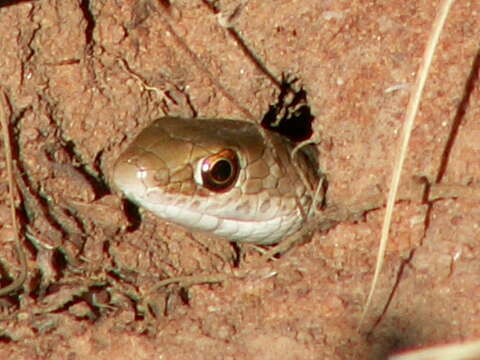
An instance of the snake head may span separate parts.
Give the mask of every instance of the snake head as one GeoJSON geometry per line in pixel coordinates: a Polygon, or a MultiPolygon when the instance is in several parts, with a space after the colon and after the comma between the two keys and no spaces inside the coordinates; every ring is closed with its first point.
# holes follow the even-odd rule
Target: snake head
{"type": "Polygon", "coordinates": [[[235,120],[209,119],[189,119],[166,117],[155,121],[138,135],[115,163],[112,178],[115,187],[134,203],[151,211],[162,218],[194,230],[205,231],[229,240],[265,244],[275,243],[300,228],[304,220],[301,207],[309,204],[308,192],[291,162],[290,153],[293,145],[279,135],[266,133],[253,123],[235,120]]]}

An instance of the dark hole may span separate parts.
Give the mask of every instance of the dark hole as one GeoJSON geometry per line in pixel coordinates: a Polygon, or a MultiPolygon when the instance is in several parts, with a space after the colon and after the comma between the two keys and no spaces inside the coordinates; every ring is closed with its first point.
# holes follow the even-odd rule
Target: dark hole
{"type": "Polygon", "coordinates": [[[5,334],[1,334],[0,337],[0,343],[8,344],[10,343],[14,343],[14,340],[9,336],[11,335],[5,334]]]}
{"type": "Polygon", "coordinates": [[[30,0],[0,0],[0,7],[8,6],[13,5],[24,2],[28,1],[30,0]]]}
{"type": "Polygon", "coordinates": [[[190,305],[190,295],[188,291],[188,288],[181,287],[179,290],[179,296],[184,305],[190,305]]]}
{"type": "Polygon", "coordinates": [[[140,213],[139,208],[137,205],[132,202],[127,200],[123,200],[123,203],[124,211],[129,222],[129,225],[126,230],[128,232],[132,232],[136,230],[140,227],[141,221],[141,217],[140,213]]]}
{"type": "Polygon", "coordinates": [[[313,135],[312,123],[314,118],[307,103],[306,91],[302,89],[296,91],[291,87],[296,80],[290,81],[287,79],[283,79],[281,85],[281,91],[279,95],[277,103],[272,104],[262,120],[261,124],[265,129],[276,132],[288,138],[294,142],[298,142],[309,139],[313,135]]]}
{"type": "Polygon", "coordinates": [[[54,268],[57,272],[62,272],[67,268],[68,264],[69,263],[66,255],[63,251],[59,249],[55,249],[53,253],[52,260],[52,264],[54,268]]]}

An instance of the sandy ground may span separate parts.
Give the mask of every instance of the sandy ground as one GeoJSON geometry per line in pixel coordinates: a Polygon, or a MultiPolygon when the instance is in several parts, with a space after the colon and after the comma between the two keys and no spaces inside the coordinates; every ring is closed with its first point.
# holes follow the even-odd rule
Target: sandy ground
{"type": "MultiPolygon", "coordinates": [[[[217,17],[202,1],[104,0],[36,0],[0,8],[0,84],[6,93],[21,200],[17,205],[24,229],[30,234],[23,242],[28,254],[29,278],[21,291],[1,299],[4,320],[0,324],[0,358],[13,359],[382,359],[400,349],[480,337],[480,195],[480,113],[479,78],[480,1],[457,1],[448,17],[413,133],[384,267],[372,308],[361,332],[356,330],[372,278],[387,190],[407,99],[439,1],[309,1],[279,0],[219,1],[217,17]],[[169,225],[123,201],[108,185],[113,160],[141,129],[162,114],[245,119],[245,108],[260,120],[280,91],[243,51],[220,23],[227,20],[273,75],[294,75],[306,91],[315,120],[313,126],[320,139],[320,165],[328,179],[327,210],[336,213],[339,223],[327,232],[319,232],[278,260],[257,268],[253,264],[258,255],[249,248],[237,265],[232,245],[169,225]],[[181,289],[175,286],[153,289],[156,282],[175,275],[232,274],[228,282],[181,289]],[[435,182],[442,185],[439,197],[431,196],[435,182]],[[249,275],[239,280],[232,275],[247,269],[249,275]]],[[[8,284],[18,271],[8,213],[5,159],[2,154],[0,192],[2,285],[8,284]]]]}

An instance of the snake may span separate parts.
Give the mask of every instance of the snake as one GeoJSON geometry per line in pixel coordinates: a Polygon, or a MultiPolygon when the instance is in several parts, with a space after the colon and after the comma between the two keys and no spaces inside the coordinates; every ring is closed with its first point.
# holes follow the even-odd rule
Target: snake
{"type": "Polygon", "coordinates": [[[204,232],[230,241],[266,245],[279,243],[282,239],[300,231],[308,219],[314,199],[313,193],[321,177],[314,152],[302,148],[295,152],[296,144],[284,136],[268,130],[255,123],[241,120],[197,118],[193,119],[167,116],[154,121],[140,132],[119,156],[113,165],[112,180],[114,187],[130,201],[165,220],[182,226],[188,230],[204,232]]]}

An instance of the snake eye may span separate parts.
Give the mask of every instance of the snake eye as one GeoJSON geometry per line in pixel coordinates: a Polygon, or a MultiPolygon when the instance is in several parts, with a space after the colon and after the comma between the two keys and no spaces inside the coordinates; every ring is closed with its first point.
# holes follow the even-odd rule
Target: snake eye
{"type": "Polygon", "coordinates": [[[225,149],[204,159],[201,165],[201,172],[202,184],[208,189],[217,192],[223,192],[228,190],[235,182],[238,176],[240,166],[238,157],[235,151],[229,149],[225,149]]]}

